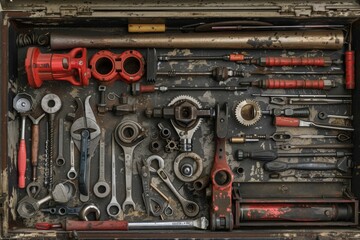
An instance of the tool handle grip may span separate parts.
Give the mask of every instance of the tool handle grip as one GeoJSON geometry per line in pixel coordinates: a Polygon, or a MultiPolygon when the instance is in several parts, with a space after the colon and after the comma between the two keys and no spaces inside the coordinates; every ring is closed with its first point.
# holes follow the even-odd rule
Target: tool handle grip
{"type": "Polygon", "coordinates": [[[261,161],[272,161],[278,158],[278,155],[276,151],[263,151],[249,152],[245,152],[241,150],[238,150],[236,153],[235,158],[238,162],[239,161],[249,158],[250,159],[261,161]]]}
{"type": "Polygon", "coordinates": [[[26,163],[26,157],[27,159],[26,150],[26,144],[25,139],[21,139],[19,144],[18,155],[18,187],[21,188],[25,188],[25,181],[26,163]]]}
{"type": "Polygon", "coordinates": [[[310,109],[308,107],[304,107],[304,108],[287,109],[284,110],[284,116],[301,117],[309,117],[310,115],[310,109]]]}
{"type": "Polygon", "coordinates": [[[38,158],[39,140],[39,125],[37,124],[33,124],[32,127],[32,145],[31,149],[32,149],[31,155],[31,159],[32,167],[35,168],[37,167],[38,163],[38,158]]]}
{"type": "Polygon", "coordinates": [[[261,58],[261,66],[319,66],[321,67],[331,65],[331,60],[323,57],[316,57],[312,58],[302,57],[291,57],[293,58],[287,57],[266,57],[265,59],[261,58]]]}
{"type": "Polygon", "coordinates": [[[296,127],[300,126],[300,120],[296,118],[285,117],[281,117],[277,116],[274,119],[274,124],[275,126],[284,127],[296,127]]]}
{"type": "Polygon", "coordinates": [[[66,220],[65,229],[67,231],[82,231],[103,230],[116,230],[125,231],[129,230],[128,223],[128,222],[123,220],[121,221],[82,221],[70,220],[66,220]]]}
{"type": "Polygon", "coordinates": [[[263,87],[269,89],[295,89],[299,88],[308,89],[326,89],[325,83],[324,80],[320,79],[316,80],[295,80],[275,79],[267,79],[264,84],[263,87]]]}
{"type": "Polygon", "coordinates": [[[355,63],[355,52],[353,51],[346,51],[345,54],[345,83],[346,89],[354,89],[355,87],[355,67],[354,69],[355,63]]]}
{"type": "Polygon", "coordinates": [[[229,61],[241,61],[245,60],[245,55],[241,54],[237,54],[233,53],[234,54],[229,54],[229,61]]]}
{"type": "Polygon", "coordinates": [[[335,170],[337,169],[335,164],[331,163],[293,163],[277,162],[273,161],[275,162],[269,162],[264,164],[264,169],[268,171],[274,171],[279,172],[284,171],[289,169],[302,170],[318,171],[329,170],[335,170]]]}
{"type": "Polygon", "coordinates": [[[140,91],[138,92],[143,93],[151,93],[155,92],[155,86],[153,85],[144,85],[140,84],[140,91]]]}
{"type": "Polygon", "coordinates": [[[39,230],[49,230],[53,228],[60,228],[61,226],[61,224],[53,224],[45,222],[39,222],[41,223],[36,223],[35,226],[36,229],[39,230]]]}
{"type": "Polygon", "coordinates": [[[165,32],[166,30],[166,25],[164,24],[128,24],[128,32],[131,33],[137,33],[154,32],[165,32]]]}

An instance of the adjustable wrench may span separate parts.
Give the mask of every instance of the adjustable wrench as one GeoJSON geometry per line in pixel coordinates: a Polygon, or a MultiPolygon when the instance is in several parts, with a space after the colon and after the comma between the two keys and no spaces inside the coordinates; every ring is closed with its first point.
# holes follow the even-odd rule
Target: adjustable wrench
{"type": "Polygon", "coordinates": [[[107,207],[107,211],[108,215],[114,218],[115,218],[119,215],[123,215],[123,212],[120,205],[117,200],[116,185],[116,165],[115,148],[115,144],[114,137],[112,137],[111,152],[112,152],[111,156],[112,162],[112,197],[107,207]]]}
{"type": "Polygon", "coordinates": [[[90,170],[91,159],[98,145],[100,138],[100,128],[96,122],[95,116],[93,112],[89,101],[90,101],[91,96],[86,97],[84,107],[80,98],[76,98],[76,100],[78,107],[77,109],[74,123],[72,124],[70,132],[76,146],[80,151],[80,165],[79,182],[80,200],[84,202],[89,201],[90,170]]]}
{"type": "Polygon", "coordinates": [[[131,120],[124,120],[117,126],[115,132],[115,136],[116,142],[120,145],[124,152],[125,160],[125,177],[126,193],[126,197],[124,202],[122,206],[124,211],[126,210],[126,206],[129,205],[135,209],[135,204],[132,198],[132,183],[133,153],[135,148],[143,141],[146,136],[145,129],[139,124],[131,120]]]}

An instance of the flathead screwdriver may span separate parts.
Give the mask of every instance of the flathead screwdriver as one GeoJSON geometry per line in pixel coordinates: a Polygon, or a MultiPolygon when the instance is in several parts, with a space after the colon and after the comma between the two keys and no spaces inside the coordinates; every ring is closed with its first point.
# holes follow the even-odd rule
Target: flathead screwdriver
{"type": "Polygon", "coordinates": [[[280,152],[268,150],[269,151],[263,151],[245,152],[241,150],[237,150],[235,154],[235,158],[237,161],[241,161],[245,159],[249,159],[261,161],[266,161],[264,162],[276,160],[278,158],[284,158],[291,157],[295,158],[300,157],[335,157],[339,158],[341,157],[352,156],[352,152],[342,152],[338,151],[334,152],[318,152],[302,153],[304,152],[296,153],[280,152]]]}

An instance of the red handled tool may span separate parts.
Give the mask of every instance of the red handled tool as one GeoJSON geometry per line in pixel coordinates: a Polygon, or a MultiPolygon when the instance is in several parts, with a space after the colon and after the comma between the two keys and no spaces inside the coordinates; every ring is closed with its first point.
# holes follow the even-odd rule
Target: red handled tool
{"type": "Polygon", "coordinates": [[[351,39],[352,41],[351,28],[350,30],[348,48],[348,49],[345,53],[345,83],[346,89],[354,89],[355,87],[355,52],[351,50],[351,39]]]}
{"type": "Polygon", "coordinates": [[[220,60],[237,62],[241,61],[248,60],[252,59],[252,57],[244,56],[246,55],[235,53],[230,54],[221,56],[195,56],[191,55],[187,56],[162,56],[158,57],[158,60],[161,61],[172,61],[191,60],[220,60]]]}
{"type": "Polygon", "coordinates": [[[252,86],[267,89],[296,89],[300,88],[307,89],[328,89],[336,87],[336,85],[335,81],[331,80],[321,80],[323,79],[315,80],[296,80],[274,79],[267,79],[265,80],[260,80],[252,82],[241,82],[240,85],[243,86],[252,86]]]}
{"type": "Polygon", "coordinates": [[[323,67],[330,66],[333,64],[340,64],[343,62],[339,60],[333,60],[329,57],[262,57],[260,58],[251,60],[250,63],[265,67],[282,66],[314,66],[323,67]]]}
{"type": "Polygon", "coordinates": [[[335,125],[331,125],[319,124],[311,121],[307,121],[301,120],[297,118],[284,117],[276,116],[274,119],[274,124],[275,126],[284,127],[314,127],[321,128],[338,130],[347,131],[354,131],[354,128],[350,127],[339,126],[335,125]]]}
{"type": "Polygon", "coordinates": [[[40,88],[44,81],[49,80],[56,80],[67,81],[76,86],[86,86],[89,84],[89,80],[91,76],[90,68],[87,68],[87,52],[86,48],[76,48],[72,50],[66,54],[45,54],[41,53],[39,48],[34,47],[30,47],[27,51],[25,62],[25,67],[27,75],[29,85],[34,88],[40,88]]]}

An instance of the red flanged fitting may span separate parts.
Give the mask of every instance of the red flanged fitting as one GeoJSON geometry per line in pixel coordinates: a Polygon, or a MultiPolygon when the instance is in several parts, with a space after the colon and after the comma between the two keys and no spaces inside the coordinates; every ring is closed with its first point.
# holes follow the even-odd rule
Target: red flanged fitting
{"type": "Polygon", "coordinates": [[[102,50],[95,54],[90,61],[91,71],[93,77],[100,81],[107,82],[115,81],[120,79],[128,83],[132,83],[137,81],[141,79],[144,74],[145,68],[144,70],[145,61],[141,53],[135,50],[129,50],[122,53],[118,55],[106,50],[102,50]]]}
{"type": "Polygon", "coordinates": [[[91,73],[87,66],[87,52],[86,48],[76,48],[72,50],[66,54],[44,54],[40,52],[39,48],[34,47],[30,47],[27,51],[25,62],[25,67],[29,84],[32,88],[40,88],[44,81],[51,80],[56,80],[67,81],[76,86],[86,86],[89,84],[89,80],[91,76],[91,73]]]}
{"type": "Polygon", "coordinates": [[[120,79],[120,75],[119,77],[117,70],[116,72],[117,66],[119,62],[118,55],[106,50],[102,50],[93,55],[93,56],[90,61],[90,65],[92,76],[98,80],[104,82],[109,82],[120,79]]]}

